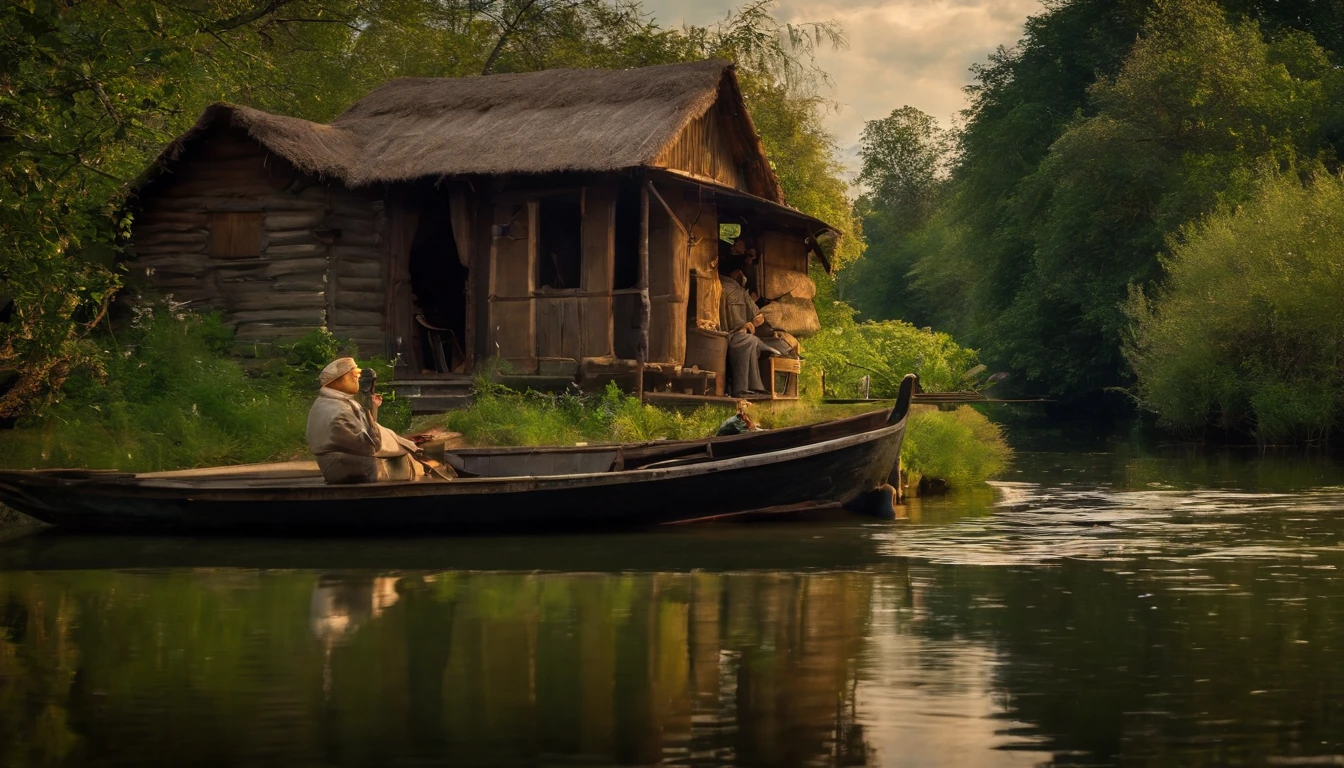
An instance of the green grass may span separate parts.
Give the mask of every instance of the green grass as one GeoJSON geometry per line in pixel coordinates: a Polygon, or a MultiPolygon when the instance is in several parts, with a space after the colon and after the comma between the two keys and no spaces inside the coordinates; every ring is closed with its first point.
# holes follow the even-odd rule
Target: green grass
{"type": "Polygon", "coordinates": [[[720,424],[734,412],[729,408],[704,406],[688,414],[641,404],[638,399],[622,393],[613,385],[596,395],[517,392],[478,379],[474,404],[469,408],[419,419],[412,425],[416,431],[438,427],[462,433],[467,443],[474,446],[559,445],[578,443],[635,442],[659,439],[686,439],[714,434],[720,424]]]}
{"type": "MultiPolygon", "coordinates": [[[[160,309],[113,335],[100,338],[102,366],[76,372],[66,383],[59,401],[39,413],[26,417],[4,435],[0,465],[10,468],[73,467],[149,471],[289,459],[306,455],[305,428],[307,412],[317,389],[317,371],[342,351],[340,343],[324,332],[316,332],[251,370],[229,354],[233,335],[216,317],[171,313],[160,309]]],[[[381,421],[397,429],[409,425],[409,409],[404,404],[390,403],[382,409],[381,421]]]]}

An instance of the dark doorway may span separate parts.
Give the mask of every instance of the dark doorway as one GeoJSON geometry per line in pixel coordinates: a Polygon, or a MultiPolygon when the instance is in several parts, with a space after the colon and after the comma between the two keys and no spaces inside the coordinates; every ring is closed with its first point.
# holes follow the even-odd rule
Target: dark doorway
{"type": "Polygon", "coordinates": [[[538,287],[560,290],[576,290],[580,289],[582,254],[582,197],[576,193],[550,196],[541,199],[539,203],[538,250],[538,287]]]}
{"type": "Polygon", "coordinates": [[[465,372],[467,365],[465,354],[468,270],[461,262],[454,238],[446,203],[423,211],[409,258],[409,271],[417,316],[413,325],[419,342],[414,347],[418,356],[414,363],[421,372],[442,374],[465,372]]]}
{"type": "Polygon", "coordinates": [[[613,276],[613,288],[618,290],[635,288],[638,284],[641,211],[641,186],[638,179],[626,179],[621,182],[618,192],[615,211],[615,262],[613,276]]]}

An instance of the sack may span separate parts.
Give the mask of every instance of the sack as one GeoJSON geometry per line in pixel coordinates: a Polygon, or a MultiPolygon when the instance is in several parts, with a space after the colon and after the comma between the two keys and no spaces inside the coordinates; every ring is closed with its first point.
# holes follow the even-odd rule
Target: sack
{"type": "Polygon", "coordinates": [[[806,273],[787,270],[772,270],[767,268],[764,297],[771,299],[789,298],[810,300],[816,297],[816,285],[806,273]]]}
{"type": "Polygon", "coordinates": [[[798,337],[806,337],[816,333],[821,329],[819,317],[811,300],[787,297],[780,300],[772,302],[761,308],[761,312],[770,326],[798,337]]]}

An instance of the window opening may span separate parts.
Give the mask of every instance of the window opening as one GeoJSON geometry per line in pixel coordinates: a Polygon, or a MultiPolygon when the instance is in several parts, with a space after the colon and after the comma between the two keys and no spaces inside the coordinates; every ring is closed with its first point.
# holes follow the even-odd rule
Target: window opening
{"type": "Polygon", "coordinates": [[[538,286],[560,290],[576,290],[580,288],[582,257],[582,199],[579,192],[545,197],[539,201],[538,226],[538,286]]]}

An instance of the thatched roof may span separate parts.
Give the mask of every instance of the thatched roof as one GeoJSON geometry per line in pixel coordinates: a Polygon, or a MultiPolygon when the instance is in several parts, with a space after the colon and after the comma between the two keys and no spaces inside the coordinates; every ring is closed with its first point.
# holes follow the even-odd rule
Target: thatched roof
{"type": "MultiPolygon", "coordinates": [[[[609,171],[650,165],[692,120],[704,113],[726,87],[745,132],[760,151],[729,61],[714,60],[622,70],[568,69],[460,78],[409,78],[393,80],[377,88],[327,126],[228,104],[211,105],[192,129],[175,140],[142,180],[157,174],[165,162],[178,158],[193,136],[222,121],[242,129],[269,150],[306,172],[336,178],[351,186],[446,175],[540,173],[560,171],[609,171]]],[[[762,156],[763,187],[778,201],[778,183],[762,156]]]]}

